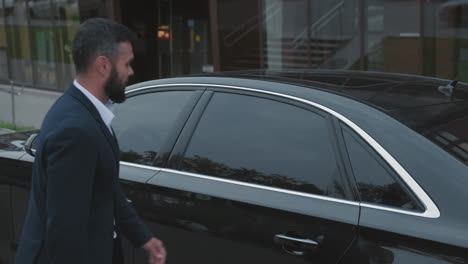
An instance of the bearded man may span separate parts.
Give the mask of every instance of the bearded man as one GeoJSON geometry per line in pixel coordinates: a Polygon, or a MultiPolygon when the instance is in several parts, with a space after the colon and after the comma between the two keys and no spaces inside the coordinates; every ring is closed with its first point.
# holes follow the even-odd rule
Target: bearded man
{"type": "Polygon", "coordinates": [[[73,57],[77,74],[76,78],[65,93],[56,101],[47,114],[43,122],[38,140],[33,171],[30,201],[16,257],[16,264],[107,264],[123,262],[121,254],[120,235],[125,235],[136,247],[142,247],[147,251],[149,263],[165,264],[166,252],[162,242],[152,235],[125,196],[118,181],[119,169],[119,148],[110,123],[114,116],[109,108],[114,103],[121,103],[125,101],[125,87],[129,77],[133,74],[131,63],[133,59],[132,40],[132,33],[124,26],[108,19],[95,18],[86,21],[78,29],[73,44],[73,57]]]}

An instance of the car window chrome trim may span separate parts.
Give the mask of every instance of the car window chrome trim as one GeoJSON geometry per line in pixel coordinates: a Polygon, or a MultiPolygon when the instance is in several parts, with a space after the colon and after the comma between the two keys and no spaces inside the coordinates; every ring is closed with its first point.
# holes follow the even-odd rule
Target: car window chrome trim
{"type": "Polygon", "coordinates": [[[248,88],[228,85],[214,84],[190,83],[172,83],[170,84],[166,84],[150,85],[134,89],[126,92],[126,94],[152,88],[178,86],[198,86],[218,88],[224,88],[236,90],[253,92],[281,97],[307,104],[320,109],[334,116],[347,125],[357,133],[391,166],[400,177],[409,187],[423,204],[425,208],[425,212],[414,212],[403,210],[399,210],[391,208],[375,205],[370,206],[366,203],[360,203],[365,207],[395,212],[396,210],[400,213],[429,218],[440,218],[440,212],[437,206],[422,188],[400,164],[396,160],[393,156],[389,153],[374,139],[353,122],[339,113],[323,105],[307,100],[293,96],[275,92],[261,90],[252,88],[248,88]]]}
{"type": "Polygon", "coordinates": [[[298,191],[294,191],[280,188],[245,182],[216,177],[214,176],[210,176],[194,173],[164,168],[160,168],[161,172],[166,172],[170,173],[181,174],[187,176],[213,181],[248,187],[276,192],[294,195],[304,197],[317,199],[344,204],[352,205],[355,206],[359,206],[359,202],[357,202],[336,198],[319,195],[306,193],[298,191]]]}
{"type": "Polygon", "coordinates": [[[422,213],[408,210],[391,207],[383,205],[379,205],[367,203],[365,202],[361,202],[360,205],[362,207],[370,208],[372,209],[376,209],[394,212],[396,213],[409,214],[407,215],[421,216],[422,213]]]}
{"type": "Polygon", "coordinates": [[[124,165],[134,167],[146,169],[155,171],[159,171],[161,170],[160,168],[146,165],[144,165],[133,163],[122,161],[120,161],[120,165],[124,165]]]}
{"type": "Polygon", "coordinates": [[[298,191],[293,191],[285,189],[244,182],[233,180],[225,179],[214,176],[210,176],[194,173],[164,168],[155,167],[151,167],[143,165],[133,164],[126,162],[121,162],[121,164],[142,168],[150,169],[152,170],[178,174],[208,180],[226,183],[243,186],[259,189],[266,190],[299,196],[303,197],[316,199],[321,200],[356,206],[360,206],[368,208],[376,209],[398,213],[417,216],[421,216],[421,213],[407,210],[389,207],[381,205],[377,205],[366,203],[361,202],[357,202],[336,198],[306,193],[298,191]]]}

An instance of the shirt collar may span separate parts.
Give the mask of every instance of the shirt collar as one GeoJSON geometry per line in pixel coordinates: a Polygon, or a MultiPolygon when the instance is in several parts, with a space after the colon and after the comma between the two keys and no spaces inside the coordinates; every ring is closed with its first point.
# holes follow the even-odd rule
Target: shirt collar
{"type": "Polygon", "coordinates": [[[75,80],[74,80],[73,84],[89,99],[96,108],[98,111],[102,119],[110,131],[110,126],[112,121],[114,117],[114,115],[112,112],[113,101],[109,100],[104,104],[93,95],[86,89],[75,80]]]}

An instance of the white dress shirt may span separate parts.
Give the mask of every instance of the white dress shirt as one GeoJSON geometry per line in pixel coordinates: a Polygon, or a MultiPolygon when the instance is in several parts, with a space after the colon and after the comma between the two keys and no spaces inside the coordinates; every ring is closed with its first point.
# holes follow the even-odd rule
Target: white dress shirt
{"type": "Polygon", "coordinates": [[[89,99],[96,108],[105,124],[108,128],[111,134],[113,134],[111,127],[111,123],[114,117],[112,110],[113,103],[110,99],[106,104],[104,104],[86,89],[75,80],[74,80],[73,84],[89,99]]]}

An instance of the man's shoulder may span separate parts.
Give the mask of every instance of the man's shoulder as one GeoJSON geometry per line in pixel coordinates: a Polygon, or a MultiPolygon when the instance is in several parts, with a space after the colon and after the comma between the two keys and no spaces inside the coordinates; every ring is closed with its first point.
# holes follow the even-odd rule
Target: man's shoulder
{"type": "Polygon", "coordinates": [[[66,122],[68,121],[74,123],[79,122],[85,125],[90,122],[94,119],[88,109],[80,102],[71,96],[66,94],[65,94],[60,97],[57,100],[52,106],[47,113],[44,119],[43,126],[47,126],[48,123],[52,123],[56,124],[66,122]]]}
{"type": "Polygon", "coordinates": [[[49,111],[49,112],[60,111],[58,112],[65,110],[74,109],[78,110],[80,109],[84,110],[86,109],[84,105],[75,98],[66,92],[64,94],[60,96],[52,106],[49,111]]]}
{"type": "Polygon", "coordinates": [[[96,125],[96,120],[88,110],[81,103],[70,96],[64,95],[59,98],[49,110],[45,117],[41,127],[41,134],[51,134],[60,133],[63,131],[67,132],[73,131],[86,132],[94,135],[98,128],[96,125]]]}
{"type": "Polygon", "coordinates": [[[46,128],[43,132],[42,129],[40,134],[42,143],[48,142],[48,145],[55,145],[57,144],[61,146],[66,142],[69,142],[66,145],[70,144],[70,142],[80,142],[82,148],[87,145],[93,145],[99,142],[96,131],[93,127],[84,123],[79,123],[67,122],[66,120],[59,123],[55,126],[46,128]]]}

